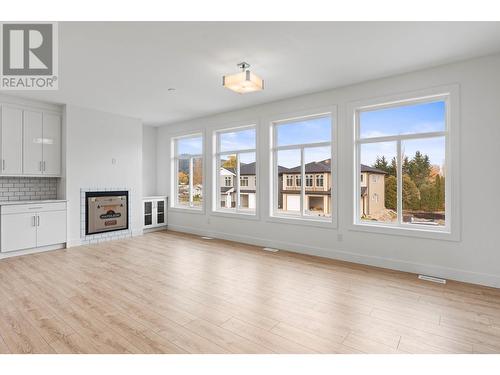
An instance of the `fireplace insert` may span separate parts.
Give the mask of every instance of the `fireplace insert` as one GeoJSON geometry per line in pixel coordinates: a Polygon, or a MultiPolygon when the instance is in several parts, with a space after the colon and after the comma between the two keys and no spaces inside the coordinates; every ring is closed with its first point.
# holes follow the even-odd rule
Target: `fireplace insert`
{"type": "Polygon", "coordinates": [[[85,192],[85,221],[86,225],[85,230],[86,235],[90,235],[99,233],[123,230],[127,230],[129,225],[128,220],[128,191],[105,191],[101,192],[85,192]]]}

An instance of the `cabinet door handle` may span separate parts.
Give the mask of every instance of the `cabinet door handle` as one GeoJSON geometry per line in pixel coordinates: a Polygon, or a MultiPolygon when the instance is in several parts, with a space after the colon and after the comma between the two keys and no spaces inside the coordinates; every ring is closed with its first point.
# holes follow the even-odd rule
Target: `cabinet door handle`
{"type": "Polygon", "coordinates": [[[32,226],[36,226],[36,215],[35,215],[31,218],[33,219],[32,222],[32,226]]]}
{"type": "Polygon", "coordinates": [[[39,170],[41,173],[42,169],[42,161],[40,161],[39,164],[39,170]]]}
{"type": "Polygon", "coordinates": [[[38,215],[36,216],[37,220],[37,227],[41,226],[40,225],[40,216],[38,215]]]}
{"type": "Polygon", "coordinates": [[[43,171],[46,171],[46,163],[47,162],[43,161],[43,171]]]}
{"type": "Polygon", "coordinates": [[[2,170],[5,170],[5,159],[2,159],[2,170]]]}

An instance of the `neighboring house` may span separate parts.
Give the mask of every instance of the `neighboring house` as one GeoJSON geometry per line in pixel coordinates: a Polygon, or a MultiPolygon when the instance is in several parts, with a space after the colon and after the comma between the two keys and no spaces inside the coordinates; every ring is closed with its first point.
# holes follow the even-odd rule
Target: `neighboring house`
{"type": "MultiPolygon", "coordinates": [[[[318,162],[312,162],[305,165],[305,211],[309,214],[321,216],[330,216],[331,212],[331,161],[329,159],[318,162]]],[[[277,208],[287,211],[300,211],[301,173],[301,166],[282,170],[282,179],[280,180],[282,200],[281,205],[277,208]]]]}
{"type": "Polygon", "coordinates": [[[385,176],[387,173],[379,169],[371,167],[365,165],[361,165],[361,180],[360,215],[363,217],[375,215],[385,210],[385,176]]]}
{"type": "MultiPolygon", "coordinates": [[[[255,162],[246,164],[240,162],[240,207],[254,210],[256,207],[256,177],[255,162]]],[[[222,208],[232,208],[236,207],[236,187],[235,182],[236,176],[236,172],[234,168],[229,168],[221,167],[219,178],[220,178],[221,200],[220,204],[222,208]]]]}
{"type": "MultiPolygon", "coordinates": [[[[327,159],[322,161],[305,164],[305,212],[310,215],[331,216],[331,160],[327,159]]],[[[365,165],[361,165],[361,186],[360,209],[362,217],[376,214],[385,209],[385,172],[365,165]]],[[[300,211],[301,167],[287,168],[279,166],[278,209],[286,211],[300,211]]],[[[255,163],[240,164],[240,199],[242,208],[256,209],[256,186],[255,163]]],[[[222,167],[220,171],[221,207],[236,208],[236,190],[235,186],[236,172],[233,168],[226,168],[222,167]]]]}

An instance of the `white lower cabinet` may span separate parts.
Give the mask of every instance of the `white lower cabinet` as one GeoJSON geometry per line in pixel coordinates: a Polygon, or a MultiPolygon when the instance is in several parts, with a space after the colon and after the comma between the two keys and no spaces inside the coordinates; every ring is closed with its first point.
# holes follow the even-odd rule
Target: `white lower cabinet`
{"type": "Polygon", "coordinates": [[[153,228],[163,227],[167,225],[167,197],[163,196],[157,197],[147,197],[143,199],[143,225],[144,229],[153,228]]]}
{"type": "Polygon", "coordinates": [[[1,215],[1,248],[2,252],[16,251],[22,249],[35,248],[37,244],[37,239],[36,216],[32,213],[17,213],[19,214],[1,215]]]}
{"type": "Polygon", "coordinates": [[[66,242],[66,202],[57,202],[55,203],[25,204],[13,205],[4,205],[0,206],[0,249],[2,253],[43,247],[53,245],[62,244],[66,242]]]}

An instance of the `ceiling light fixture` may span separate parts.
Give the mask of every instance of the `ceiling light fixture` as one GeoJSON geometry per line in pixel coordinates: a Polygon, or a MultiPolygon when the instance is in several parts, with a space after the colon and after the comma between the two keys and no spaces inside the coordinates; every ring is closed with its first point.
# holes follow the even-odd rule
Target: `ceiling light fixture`
{"type": "Polygon", "coordinates": [[[236,65],[243,71],[235,74],[223,76],[223,87],[227,88],[240,94],[248,93],[256,91],[260,91],[264,89],[264,81],[259,77],[253,73],[249,69],[250,65],[246,62],[242,62],[236,65]]]}

